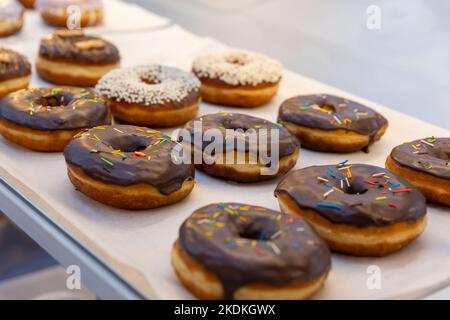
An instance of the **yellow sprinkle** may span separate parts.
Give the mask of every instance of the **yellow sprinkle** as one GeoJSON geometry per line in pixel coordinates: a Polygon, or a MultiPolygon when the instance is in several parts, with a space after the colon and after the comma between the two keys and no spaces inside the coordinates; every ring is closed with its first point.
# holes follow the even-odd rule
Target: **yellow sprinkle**
{"type": "Polygon", "coordinates": [[[224,223],[222,222],[218,222],[214,225],[219,228],[220,228],[224,227],[224,223]]]}
{"type": "Polygon", "coordinates": [[[226,211],[231,214],[235,214],[235,211],[234,211],[229,208],[225,208],[225,212],[226,211]]]}
{"type": "Polygon", "coordinates": [[[328,109],[319,107],[318,109],[316,105],[314,106],[313,107],[313,108],[320,111],[325,113],[329,113],[330,111],[328,109]]]}
{"type": "Polygon", "coordinates": [[[219,216],[220,216],[220,212],[215,212],[217,213],[214,213],[213,217],[216,218],[219,216]]]}
{"type": "Polygon", "coordinates": [[[251,245],[253,247],[255,247],[257,245],[257,241],[256,240],[252,240],[251,245]]]}
{"type": "Polygon", "coordinates": [[[152,157],[150,156],[148,156],[148,160],[151,160],[152,157]]]}
{"type": "Polygon", "coordinates": [[[121,150],[114,150],[110,153],[115,154],[120,154],[121,152],[121,150]]]}
{"type": "Polygon", "coordinates": [[[333,188],[333,189],[339,192],[344,193],[344,191],[338,188],[334,187],[333,188]]]}
{"type": "Polygon", "coordinates": [[[385,200],[388,198],[386,197],[379,197],[374,200],[385,200]]]}

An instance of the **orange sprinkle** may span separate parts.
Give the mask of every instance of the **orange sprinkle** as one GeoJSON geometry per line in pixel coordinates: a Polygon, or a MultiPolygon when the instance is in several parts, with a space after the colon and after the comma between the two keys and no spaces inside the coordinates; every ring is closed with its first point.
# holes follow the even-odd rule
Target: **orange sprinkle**
{"type": "Polygon", "coordinates": [[[145,153],[136,151],[135,154],[137,156],[142,157],[146,157],[147,155],[145,153]]]}

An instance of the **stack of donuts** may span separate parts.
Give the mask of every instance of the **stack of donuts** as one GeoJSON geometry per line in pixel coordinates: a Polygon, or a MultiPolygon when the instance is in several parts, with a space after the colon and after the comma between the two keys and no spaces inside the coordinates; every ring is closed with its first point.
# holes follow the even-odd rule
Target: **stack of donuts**
{"type": "MultiPolygon", "coordinates": [[[[352,256],[384,256],[400,250],[419,237],[426,227],[428,201],[450,206],[450,138],[425,137],[395,147],[387,157],[386,168],[344,161],[325,165],[307,167],[290,172],[299,160],[301,147],[317,152],[338,153],[367,152],[388,130],[388,120],[375,110],[359,102],[326,93],[318,93],[289,97],[279,106],[277,123],[251,115],[254,108],[267,106],[282,85],[282,64],[264,55],[240,49],[231,49],[206,53],[194,59],[190,72],[170,66],[151,64],[120,68],[120,53],[115,45],[101,38],[87,35],[81,30],[59,29],[41,40],[36,67],[38,76],[54,85],[47,87],[27,89],[31,78],[31,66],[26,57],[5,47],[0,49],[0,134],[10,142],[38,152],[63,152],[69,179],[76,189],[94,201],[125,210],[145,210],[181,202],[194,190],[196,169],[209,176],[226,181],[250,183],[281,178],[273,191],[281,209],[276,211],[253,204],[225,202],[206,203],[184,221],[172,249],[172,264],[179,279],[188,290],[201,299],[304,299],[312,297],[324,284],[331,269],[331,251],[352,256]],[[224,136],[230,131],[239,131],[238,140],[220,142],[224,161],[202,156],[212,149],[206,138],[208,130],[224,136]],[[275,172],[263,174],[269,165],[260,155],[262,151],[279,156],[275,172]],[[233,109],[198,116],[203,102],[233,109]],[[181,127],[187,135],[175,138],[155,129],[181,127]],[[176,153],[189,147],[188,159],[200,155],[200,162],[180,162],[176,153]],[[250,132],[269,136],[255,145],[250,132]],[[237,163],[236,159],[250,160],[254,148],[258,156],[254,162],[237,163]]],[[[41,0],[36,4],[46,22],[56,26],[65,26],[67,4],[76,2],[82,8],[81,25],[97,24],[102,20],[101,1],[65,1],[41,0]]],[[[33,7],[33,1],[21,1],[28,7],[33,7]]]]}

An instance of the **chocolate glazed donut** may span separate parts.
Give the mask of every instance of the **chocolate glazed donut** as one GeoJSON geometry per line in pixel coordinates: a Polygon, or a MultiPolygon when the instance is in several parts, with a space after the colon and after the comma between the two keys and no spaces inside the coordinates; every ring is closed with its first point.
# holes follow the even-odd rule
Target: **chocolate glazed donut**
{"type": "Polygon", "coordinates": [[[215,203],[196,210],[181,226],[178,239],[172,249],[172,263],[182,283],[196,296],[203,299],[302,299],[310,297],[321,287],[330,269],[331,264],[329,250],[325,243],[303,219],[292,215],[286,215],[261,207],[237,203],[215,203]]]}
{"type": "Polygon", "coordinates": [[[362,149],[366,151],[371,144],[380,139],[387,129],[388,123],[386,119],[378,113],[368,107],[353,101],[343,98],[331,95],[318,94],[314,95],[297,96],[289,99],[283,102],[279,110],[279,122],[283,125],[302,142],[302,146],[314,150],[328,152],[354,152],[362,149]]]}
{"type": "Polygon", "coordinates": [[[70,30],[60,29],[42,39],[40,45],[38,58],[36,64],[36,68],[40,77],[47,81],[59,84],[79,86],[94,86],[101,77],[111,70],[119,66],[120,62],[120,55],[118,49],[111,43],[98,37],[85,35],[82,30],[70,30]]]}
{"type": "Polygon", "coordinates": [[[315,166],[295,171],[283,179],[277,187],[275,192],[283,212],[300,215],[310,222],[335,251],[358,256],[382,256],[398,250],[412,241],[420,235],[426,226],[426,205],[424,196],[414,187],[401,177],[397,177],[387,170],[375,166],[358,164],[348,164],[344,162],[334,166],[315,166]]]}
{"type": "Polygon", "coordinates": [[[37,88],[26,90],[21,90],[10,94],[0,101],[0,132],[4,137],[13,142],[33,150],[50,152],[55,151],[62,151],[75,134],[84,129],[99,125],[111,124],[111,115],[105,100],[94,91],[90,89],[66,87],[59,88],[37,88]]]}
{"type": "Polygon", "coordinates": [[[439,138],[431,137],[405,143],[396,147],[392,151],[386,162],[386,167],[397,174],[399,174],[422,191],[429,201],[439,203],[450,207],[450,138],[439,138]]]}
{"type": "Polygon", "coordinates": [[[31,77],[31,65],[26,57],[12,50],[4,48],[0,48],[0,98],[12,92],[28,87],[31,77]]]}
{"type": "Polygon", "coordinates": [[[185,198],[192,190],[194,186],[194,166],[190,164],[178,164],[173,160],[171,151],[177,144],[168,136],[158,131],[142,127],[123,125],[115,125],[113,126],[100,126],[81,133],[66,147],[64,154],[68,167],[69,178],[78,190],[90,197],[105,204],[120,208],[136,210],[153,208],[173,203],[185,198]]]}
{"type": "Polygon", "coordinates": [[[207,141],[202,137],[210,129],[219,130],[223,138],[222,149],[225,154],[223,163],[214,162],[213,164],[206,163],[204,157],[202,157],[203,164],[197,164],[197,168],[212,176],[224,179],[242,182],[252,182],[265,180],[275,178],[283,175],[287,172],[296,164],[300,151],[300,146],[297,140],[282,126],[260,118],[238,113],[229,113],[223,112],[221,113],[205,115],[188,123],[185,128],[191,133],[191,144],[195,152],[202,152],[213,142],[207,141]],[[278,171],[274,174],[262,175],[261,169],[268,166],[260,162],[252,164],[247,161],[244,165],[235,162],[238,158],[238,154],[242,155],[242,159],[249,160],[249,151],[260,151],[260,147],[267,148],[268,154],[272,154],[271,145],[271,134],[272,130],[277,130],[279,139],[276,143],[279,155],[279,161],[278,171]],[[244,134],[237,137],[231,145],[225,137],[228,130],[240,130],[248,133],[251,129],[258,134],[262,130],[267,130],[267,143],[258,141],[258,145],[251,145],[250,141],[249,134],[244,134]],[[196,122],[201,123],[203,132],[197,132],[195,126],[196,122]],[[229,156],[234,159],[233,163],[227,163],[226,160],[229,156]],[[236,140],[241,139],[245,142],[243,148],[236,140]],[[200,139],[196,139],[199,135],[200,139]]]}

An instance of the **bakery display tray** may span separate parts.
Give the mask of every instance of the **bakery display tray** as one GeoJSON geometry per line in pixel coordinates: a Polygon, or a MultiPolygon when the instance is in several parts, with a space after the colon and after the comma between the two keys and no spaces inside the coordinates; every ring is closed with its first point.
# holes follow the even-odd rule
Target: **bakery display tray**
{"type": "MultiPolygon", "coordinates": [[[[67,177],[65,161],[61,153],[48,154],[32,152],[12,144],[0,137],[0,172],[3,180],[27,198],[60,228],[101,261],[115,271],[116,275],[132,286],[144,296],[151,299],[193,299],[192,295],[180,284],[170,264],[170,249],[177,236],[179,226],[194,210],[212,202],[242,202],[279,210],[278,203],[273,193],[279,179],[266,182],[249,184],[236,184],[212,178],[197,171],[196,178],[197,184],[190,196],[177,204],[162,208],[137,212],[115,209],[96,202],[76,191],[67,177]]],[[[323,289],[316,295],[315,299],[369,299],[420,298],[450,284],[450,210],[440,206],[429,205],[429,223],[422,237],[401,251],[383,258],[357,258],[336,254],[332,255],[332,269],[323,289]],[[369,289],[367,283],[372,265],[378,266],[381,273],[381,289],[369,289]]],[[[214,113],[222,111],[246,113],[276,122],[278,107],[284,99],[300,94],[325,93],[339,95],[364,103],[381,113],[389,120],[390,126],[385,136],[371,147],[369,153],[360,152],[342,155],[314,152],[303,149],[297,164],[296,169],[313,165],[335,164],[344,160],[354,163],[364,163],[382,166],[391,149],[402,142],[429,136],[449,136],[450,132],[419,120],[286,70],[278,94],[270,104],[257,109],[245,110],[217,106],[205,103],[201,103],[200,114],[214,113]]],[[[213,39],[197,37],[176,25],[163,30],[125,34],[105,35],[106,39],[116,44],[121,51],[123,67],[152,62],[176,66],[189,71],[192,59],[199,53],[225,47],[213,39]]],[[[25,43],[15,43],[10,47],[26,55],[34,63],[38,48],[38,40],[25,43]]],[[[34,75],[31,86],[44,86],[49,85],[34,75]]],[[[172,130],[163,130],[170,135],[172,130]]]]}

